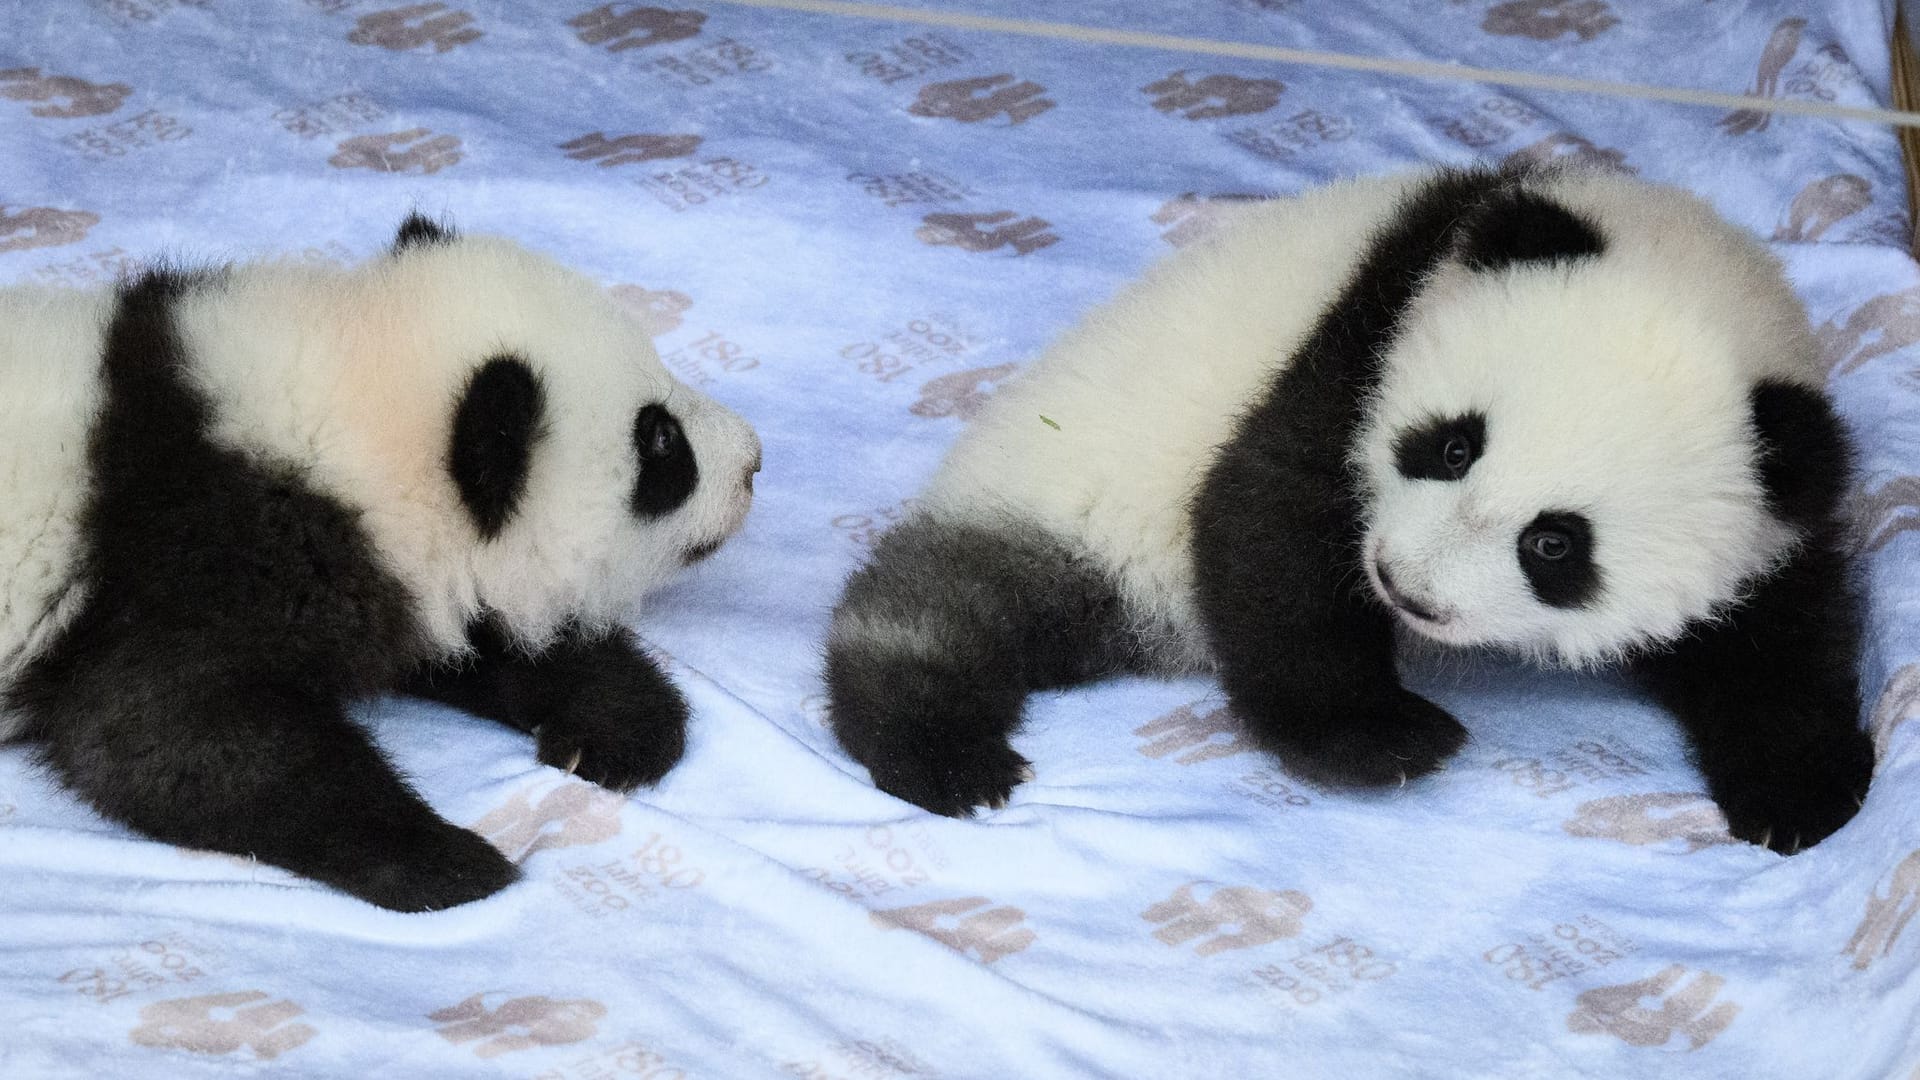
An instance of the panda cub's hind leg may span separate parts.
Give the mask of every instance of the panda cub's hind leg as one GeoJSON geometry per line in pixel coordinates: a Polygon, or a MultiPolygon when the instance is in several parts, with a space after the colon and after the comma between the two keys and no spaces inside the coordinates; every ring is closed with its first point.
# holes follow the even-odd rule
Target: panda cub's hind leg
{"type": "Polygon", "coordinates": [[[689,708],[676,688],[625,628],[594,634],[569,626],[546,649],[532,654],[517,646],[495,620],[483,619],[469,626],[468,637],[476,653],[462,664],[423,667],[401,687],[405,692],[442,702],[536,735],[539,761],[614,790],[625,791],[658,781],[682,758],[689,708]]]}
{"type": "Polygon", "coordinates": [[[1140,648],[1124,617],[1122,598],[1105,575],[1065,544],[1033,526],[1008,523],[991,527],[944,522],[923,515],[883,535],[868,565],[852,576],[833,617],[826,667],[831,724],[844,749],[868,768],[879,788],[938,814],[967,817],[979,806],[1001,807],[1029,772],[1028,762],[1009,745],[1028,693],[1134,669],[1140,648]]]}
{"type": "Polygon", "coordinates": [[[122,657],[80,664],[66,673],[59,695],[38,695],[27,704],[41,732],[40,758],[104,815],[165,842],[256,858],[397,911],[439,910],[488,896],[519,878],[518,868],[481,838],[440,818],[402,779],[334,698],[280,684],[243,685],[165,670],[165,657],[122,657]]]}

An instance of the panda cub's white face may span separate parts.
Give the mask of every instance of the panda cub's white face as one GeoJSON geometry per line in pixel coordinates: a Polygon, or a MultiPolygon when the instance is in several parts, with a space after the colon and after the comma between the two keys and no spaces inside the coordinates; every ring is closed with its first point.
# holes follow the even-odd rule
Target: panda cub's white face
{"type": "Polygon", "coordinates": [[[1632,257],[1624,255],[1479,274],[1453,265],[1439,271],[1408,315],[1365,414],[1352,463],[1362,482],[1363,564],[1373,592],[1406,627],[1436,642],[1510,649],[1544,662],[1581,666],[1612,661],[1636,646],[1671,639],[1688,623],[1737,598],[1744,581],[1775,564],[1795,542],[1793,532],[1770,514],[1758,472],[1749,400],[1757,348],[1798,349],[1799,341],[1754,342],[1755,328],[1716,323],[1715,304],[1699,302],[1698,291],[1632,257]]]}

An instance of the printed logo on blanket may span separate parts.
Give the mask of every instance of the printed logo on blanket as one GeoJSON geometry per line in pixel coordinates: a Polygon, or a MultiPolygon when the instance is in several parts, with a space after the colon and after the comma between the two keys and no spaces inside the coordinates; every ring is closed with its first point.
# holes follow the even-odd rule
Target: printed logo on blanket
{"type": "Polygon", "coordinates": [[[911,929],[965,955],[971,955],[982,963],[989,964],[1029,948],[1037,938],[1034,931],[1023,926],[1025,914],[1020,908],[994,905],[984,896],[972,896],[872,911],[869,918],[877,927],[911,929]]]}
{"type": "Polygon", "coordinates": [[[1207,957],[1226,951],[1254,947],[1298,935],[1302,930],[1301,918],[1314,907],[1309,896],[1296,890],[1275,891],[1248,886],[1215,887],[1203,902],[1195,897],[1194,888],[1205,883],[1195,882],[1178,887],[1171,896],[1141,912],[1141,919],[1162,925],[1152,935],[1166,945],[1178,947],[1200,937],[1207,938],[1193,949],[1196,956],[1207,957]],[[1226,927],[1235,928],[1229,934],[1221,931],[1226,927]]]}
{"type": "Polygon", "coordinates": [[[362,15],[346,39],[355,44],[374,46],[404,52],[431,45],[436,53],[444,53],[483,37],[484,32],[473,26],[473,16],[463,11],[449,11],[446,4],[437,2],[410,5],[362,15]]]}
{"type": "Polygon", "coordinates": [[[75,243],[85,238],[89,230],[101,220],[98,214],[82,210],[63,210],[52,207],[32,207],[10,212],[5,205],[0,205],[0,253],[42,247],[58,246],[75,243]]]}
{"type": "Polygon", "coordinates": [[[596,843],[616,836],[621,830],[620,809],[625,800],[617,793],[583,782],[566,782],[546,792],[536,804],[530,793],[538,784],[523,788],[470,826],[514,862],[521,862],[535,851],[596,843]]]}
{"type": "Polygon", "coordinates": [[[1034,82],[1018,80],[1011,72],[933,83],[921,88],[914,103],[907,110],[910,114],[931,118],[945,118],[971,124],[986,121],[1005,114],[1008,127],[1025,122],[1055,107],[1057,102],[1044,97],[1046,88],[1034,82]]]}
{"type": "Polygon", "coordinates": [[[1150,758],[1163,759],[1176,754],[1172,759],[1177,764],[1190,765],[1253,751],[1255,747],[1239,720],[1224,705],[1202,712],[1197,703],[1182,706],[1135,729],[1132,734],[1148,741],[1137,748],[1139,753],[1150,758]]]}
{"type": "Polygon", "coordinates": [[[1603,0],[1515,0],[1495,5],[1489,10],[1482,23],[1482,29],[1491,34],[1526,37],[1542,41],[1553,41],[1569,33],[1574,34],[1577,42],[1587,42],[1620,23],[1603,0]]]}
{"type": "Polygon", "coordinates": [[[154,1048],[186,1050],[198,1054],[226,1055],[246,1047],[259,1059],[270,1060],[309,1041],[317,1032],[311,1025],[292,1021],[306,1010],[289,1000],[273,1000],[269,993],[256,990],[212,994],[161,1001],[145,1006],[139,1014],[141,1023],[130,1032],[132,1042],[154,1048]]]}
{"type": "Polygon", "coordinates": [[[1881,356],[1898,351],[1920,341],[1920,285],[1898,292],[1877,296],[1859,305],[1842,320],[1837,315],[1816,330],[1816,340],[1831,376],[1844,375],[1881,356]]]}
{"type": "Polygon", "coordinates": [[[1262,113],[1277,105],[1286,86],[1278,80],[1253,78],[1221,73],[1210,74],[1191,81],[1186,71],[1178,70],[1140,88],[1143,93],[1155,95],[1152,107],[1163,113],[1178,112],[1188,120],[1193,121],[1262,113]]]}
{"type": "Polygon", "coordinates": [[[1920,849],[1905,858],[1889,875],[1883,892],[1878,890],[1869,896],[1865,914],[1843,951],[1852,955],[1854,969],[1865,969],[1875,961],[1889,954],[1906,926],[1920,909],[1920,849]]]}
{"type": "Polygon", "coordinates": [[[657,7],[610,3],[587,11],[569,20],[568,25],[576,29],[578,39],[585,44],[604,47],[611,53],[684,40],[698,35],[707,18],[706,14],[693,10],[673,10],[657,7]]]}
{"type": "Polygon", "coordinates": [[[1567,1030],[1582,1034],[1607,1033],[1637,1047],[1663,1047],[1678,1034],[1684,1036],[1695,1051],[1726,1030],[1740,1010],[1739,1004],[1716,999],[1727,980],[1706,970],[1692,973],[1682,964],[1673,964],[1653,975],[1633,982],[1588,990],[1580,994],[1567,1021],[1567,1030]]]}
{"type": "Polygon", "coordinates": [[[29,110],[32,116],[50,118],[75,118],[108,114],[118,109],[132,91],[130,86],[120,83],[101,84],[66,75],[44,75],[35,67],[0,70],[0,97],[18,101],[37,103],[29,110]]]}
{"type": "Polygon", "coordinates": [[[378,172],[431,174],[462,160],[461,138],[450,134],[435,134],[428,128],[416,128],[393,133],[361,135],[342,140],[328,163],[337,168],[365,168],[378,172]]]}
{"type": "Polygon", "coordinates": [[[543,996],[516,997],[490,1009],[483,1003],[488,992],[477,993],[454,1005],[429,1013],[426,1018],[442,1025],[435,1030],[443,1038],[456,1045],[474,1042],[474,1054],[485,1059],[533,1047],[578,1043],[598,1033],[597,1022],[608,1013],[603,1003],[589,999],[554,999],[543,996]]]}
{"type": "Polygon", "coordinates": [[[1722,812],[1707,794],[1695,792],[1654,792],[1611,796],[1580,803],[1574,817],[1563,823],[1563,830],[1571,836],[1612,840],[1641,847],[1679,839],[1684,842],[1687,855],[1714,845],[1732,843],[1722,812]]]}

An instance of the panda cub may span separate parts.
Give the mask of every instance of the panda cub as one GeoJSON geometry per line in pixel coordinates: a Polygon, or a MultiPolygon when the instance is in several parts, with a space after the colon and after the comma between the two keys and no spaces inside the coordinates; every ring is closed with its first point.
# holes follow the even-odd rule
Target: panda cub
{"type": "Polygon", "coordinates": [[[620,791],[657,780],[681,757],[688,706],[621,622],[643,591],[712,551],[743,523],[761,450],[747,423],[668,374],[644,332],[594,282],[500,238],[464,237],[412,216],[387,254],[350,271],[283,262],[203,271],[152,269],[108,291],[0,290],[0,734],[30,741],[43,765],[106,816],[166,842],[257,857],[394,910],[440,909],[485,896],[515,880],[517,868],[480,838],[440,818],[401,778],[347,713],[353,702],[396,689],[445,701],[535,735],[539,759],[620,791]]]}
{"type": "Polygon", "coordinates": [[[1027,693],[1119,673],[1215,672],[1249,734],[1295,772],[1326,783],[1392,784],[1437,769],[1467,738],[1454,716],[1402,687],[1394,667],[1395,628],[1450,646],[1499,648],[1559,666],[1625,665],[1679,720],[1734,835],[1789,853],[1829,835],[1856,812],[1874,764],[1858,720],[1856,616],[1837,505],[1848,482],[1850,446],[1827,398],[1804,312],[1771,255],[1692,196],[1614,173],[1513,169],[1437,171],[1353,182],[1234,210],[1211,240],[1182,250],[1083,322],[994,397],[947,457],[912,516],[884,536],[833,614],[826,670],[834,732],[882,789],[943,815],[1002,805],[1029,766],[1008,744],[1027,693]]]}

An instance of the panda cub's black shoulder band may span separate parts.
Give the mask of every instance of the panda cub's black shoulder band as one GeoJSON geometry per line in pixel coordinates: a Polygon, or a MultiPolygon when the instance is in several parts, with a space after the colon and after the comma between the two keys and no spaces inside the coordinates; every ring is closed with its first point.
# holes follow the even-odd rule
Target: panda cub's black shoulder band
{"type": "Polygon", "coordinates": [[[1474,211],[1462,232],[1458,258],[1471,270],[1488,273],[1520,264],[1563,262],[1602,254],[1606,243],[1594,223],[1545,196],[1521,186],[1509,186],[1495,191],[1474,211]]]}

